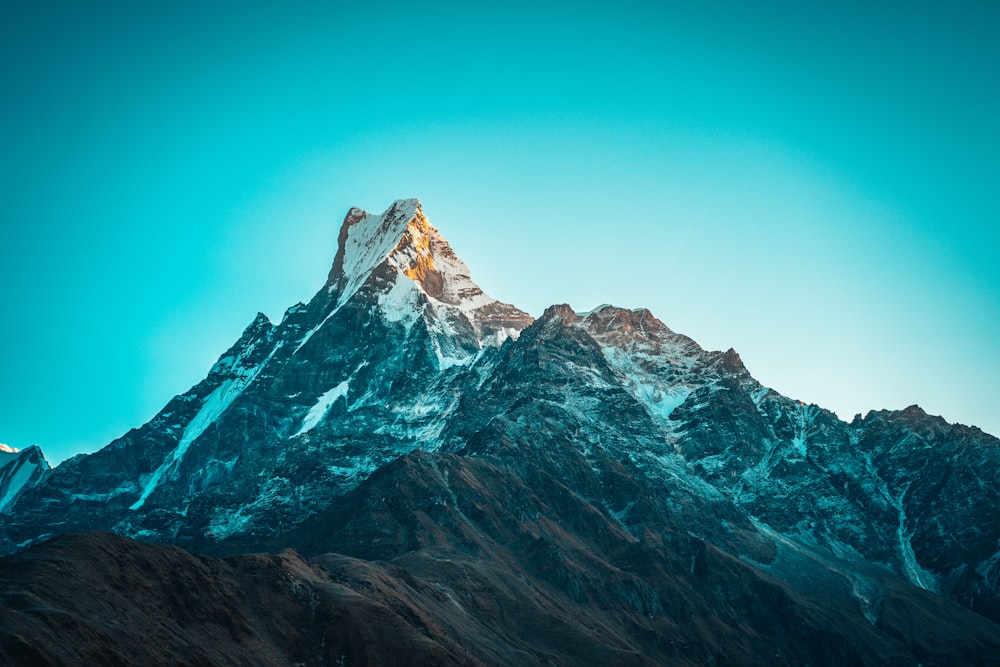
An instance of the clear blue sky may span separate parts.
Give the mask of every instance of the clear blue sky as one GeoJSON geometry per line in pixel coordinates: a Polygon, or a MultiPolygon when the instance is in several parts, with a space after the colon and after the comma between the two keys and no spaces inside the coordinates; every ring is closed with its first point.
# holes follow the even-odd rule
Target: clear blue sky
{"type": "Polygon", "coordinates": [[[664,323],[714,349],[736,348],[755,377],[786,395],[828,407],[849,421],[855,412],[920,404],[929,412],[1000,434],[1000,25],[998,5],[984,2],[922,3],[679,2],[382,4],[288,3],[272,8],[245,3],[88,3],[39,0],[0,7],[0,441],[19,448],[38,442],[53,461],[97,448],[151,417],[169,398],[196,383],[259,310],[278,321],[286,307],[318,290],[332,261],[339,222],[353,204],[379,212],[396,198],[416,196],[487,292],[537,314],[556,301],[585,311],[601,303],[650,308],[664,323]]]}

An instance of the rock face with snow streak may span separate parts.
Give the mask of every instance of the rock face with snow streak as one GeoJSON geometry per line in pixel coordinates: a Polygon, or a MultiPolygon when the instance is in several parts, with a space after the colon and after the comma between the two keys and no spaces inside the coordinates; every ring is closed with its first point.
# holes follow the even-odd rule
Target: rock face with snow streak
{"type": "Polygon", "coordinates": [[[50,467],[38,445],[19,450],[0,443],[0,513],[6,513],[21,493],[39,483],[49,473],[50,467]]]}
{"type": "MultiPolygon", "coordinates": [[[[484,294],[414,200],[400,200],[379,216],[352,208],[344,222],[329,279],[309,303],[293,306],[277,326],[261,314],[196,387],[171,401],[154,419],[96,453],[67,461],[13,503],[5,531],[13,544],[68,531],[100,529],[217,554],[293,546],[313,555],[333,550],[358,558],[404,563],[435,548],[505,567],[582,605],[603,605],[637,614],[621,635],[661,661],[675,654],[640,637],[665,635],[667,627],[637,619],[665,613],[675,625],[684,613],[713,615],[734,643],[717,657],[735,660],[742,639],[778,632],[753,615],[788,613],[801,595],[845,613],[821,644],[828,647],[863,636],[870,646],[859,663],[948,661],[901,630],[906,614],[936,619],[952,601],[978,612],[985,624],[961,655],[978,655],[1000,614],[1000,441],[974,428],[951,425],[918,409],[873,412],[848,424],[818,406],[805,405],[758,384],[735,351],[710,352],[645,311],[604,306],[582,314],[565,305],[551,307],[537,320],[484,294]],[[668,594],[656,587],[684,572],[682,588],[668,594]],[[758,578],[775,596],[754,606],[758,578]],[[706,574],[706,561],[727,570],[719,579],[706,574]],[[658,561],[669,563],[670,577],[650,573],[658,561]],[[858,623],[884,634],[846,631],[858,623]]],[[[678,644],[709,640],[694,630],[676,635],[678,644]]],[[[702,660],[716,655],[707,643],[687,655],[702,660]]],[[[788,664],[812,659],[789,644],[788,664]]]]}

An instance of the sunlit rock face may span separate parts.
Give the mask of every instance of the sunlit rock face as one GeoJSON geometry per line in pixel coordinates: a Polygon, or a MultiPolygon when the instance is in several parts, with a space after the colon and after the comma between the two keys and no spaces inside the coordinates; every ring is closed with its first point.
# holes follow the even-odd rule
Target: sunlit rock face
{"type": "Polygon", "coordinates": [[[918,409],[873,412],[848,424],[820,407],[785,397],[755,381],[735,350],[708,352],[643,309],[550,307],[538,319],[486,295],[413,199],[398,201],[380,215],[352,208],[340,229],[338,250],[326,282],[309,303],[292,306],[277,325],[260,314],[196,387],[170,401],[156,417],[94,454],[74,458],[22,488],[0,516],[7,551],[55,534],[97,529],[217,555],[293,547],[311,558],[309,580],[343,576],[375,606],[426,610],[401,617],[461,664],[585,664],[588,655],[608,664],[902,664],[963,662],[1000,654],[1000,650],[1000,441],[974,428],[949,424],[918,409]],[[906,631],[907,618],[937,619],[935,632],[906,631]],[[529,641],[534,627],[549,622],[553,633],[529,641]]]}

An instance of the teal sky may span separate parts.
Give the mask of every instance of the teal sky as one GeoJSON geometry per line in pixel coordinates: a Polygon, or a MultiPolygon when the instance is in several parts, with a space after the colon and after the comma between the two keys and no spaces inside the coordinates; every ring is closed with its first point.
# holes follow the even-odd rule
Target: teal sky
{"type": "Polygon", "coordinates": [[[19,448],[38,443],[52,461],[97,448],[151,417],[171,397],[194,385],[260,310],[277,322],[287,306],[313,296],[332,262],[339,225],[351,205],[381,212],[396,198],[416,196],[486,291],[538,315],[551,302],[586,310],[602,303],[648,308],[665,323],[711,349],[735,348],[756,378],[786,395],[827,407],[849,421],[856,412],[919,404],[929,412],[1000,435],[1000,5],[985,2],[911,3],[692,2],[352,4],[161,3],[53,2],[4,2],[0,18],[0,441],[19,448]]]}

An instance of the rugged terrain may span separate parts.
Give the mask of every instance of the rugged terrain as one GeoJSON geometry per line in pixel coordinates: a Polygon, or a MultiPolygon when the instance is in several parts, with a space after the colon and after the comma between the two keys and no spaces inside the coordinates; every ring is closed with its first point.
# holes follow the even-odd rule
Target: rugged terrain
{"type": "Polygon", "coordinates": [[[85,664],[113,639],[161,633],[162,645],[113,649],[123,664],[227,664],[222,656],[247,655],[246,664],[693,664],[995,664],[1000,651],[1000,441],[972,427],[951,425],[918,409],[872,412],[847,424],[828,411],[785,397],[753,380],[735,351],[709,352],[644,311],[603,306],[582,314],[565,305],[550,307],[538,320],[483,293],[414,200],[401,200],[380,216],[352,208],[341,228],[338,251],[326,283],[309,303],[291,307],[277,326],[260,314],[199,385],[172,400],[153,420],[91,455],[80,455],[23,485],[0,510],[7,558],[0,569],[5,605],[2,650],[60,664],[85,664]],[[140,544],[108,535],[50,537],[97,529],[157,544],[140,544]],[[109,608],[139,609],[112,624],[109,608]]]}

